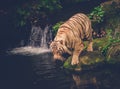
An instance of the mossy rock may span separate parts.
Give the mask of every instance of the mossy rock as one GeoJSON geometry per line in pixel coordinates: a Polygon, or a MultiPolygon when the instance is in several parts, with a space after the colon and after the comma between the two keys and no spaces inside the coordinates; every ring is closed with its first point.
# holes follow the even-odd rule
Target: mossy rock
{"type": "Polygon", "coordinates": [[[78,71],[84,70],[85,69],[86,71],[86,67],[88,69],[89,69],[95,65],[100,63],[104,62],[105,58],[102,54],[101,56],[101,53],[99,51],[95,51],[93,52],[83,52],[79,58],[80,64],[72,66],[71,63],[71,58],[73,57],[69,57],[65,62],[63,66],[64,66],[64,68],[73,70],[78,71]],[[88,68],[88,67],[89,67],[90,68],[88,68]]]}
{"type": "MultiPolygon", "coordinates": [[[[93,49],[96,51],[90,52],[85,52],[85,51],[80,54],[79,61],[81,61],[80,64],[72,66],[71,63],[71,57],[72,59],[71,55],[65,62],[63,66],[64,66],[64,68],[77,71],[84,70],[85,69],[86,71],[86,65],[88,70],[89,69],[93,67],[95,64],[95,66],[102,63],[104,60],[105,62],[105,58],[101,53],[101,49],[107,44],[108,40],[106,37],[102,37],[104,38],[98,38],[93,40],[93,44],[94,42],[93,47],[93,49]]],[[[85,50],[86,50],[88,42],[86,41],[84,42],[85,46],[85,50]]]]}
{"type": "Polygon", "coordinates": [[[109,41],[107,37],[102,37],[104,38],[98,38],[93,40],[93,49],[96,50],[101,51],[101,49],[109,43],[109,41]]]}
{"type": "MultiPolygon", "coordinates": [[[[99,38],[93,39],[93,48],[96,52],[97,49],[97,51],[101,51],[101,49],[109,43],[109,38],[107,37],[101,37],[103,38],[99,38]]],[[[85,47],[86,50],[88,43],[88,41],[84,41],[85,47]]]]}
{"type": "MultiPolygon", "coordinates": [[[[103,55],[102,52],[103,48],[107,45],[110,43],[108,42],[110,42],[108,37],[104,37],[102,38],[98,38],[93,40],[93,47],[94,51],[92,52],[85,52],[85,51],[80,54],[79,61],[81,61],[80,64],[72,66],[71,63],[71,57],[72,59],[71,55],[65,62],[63,66],[64,66],[64,68],[72,70],[80,71],[81,70],[86,70],[86,68],[89,69],[93,68],[94,65],[94,67],[96,66],[100,64],[100,65],[106,63],[104,62],[111,63],[115,63],[119,61],[120,63],[120,54],[119,56],[120,52],[120,42],[112,43],[108,48],[106,51],[106,55],[103,55]]],[[[85,48],[86,50],[88,42],[84,41],[86,42],[84,42],[86,47],[85,48]]]]}

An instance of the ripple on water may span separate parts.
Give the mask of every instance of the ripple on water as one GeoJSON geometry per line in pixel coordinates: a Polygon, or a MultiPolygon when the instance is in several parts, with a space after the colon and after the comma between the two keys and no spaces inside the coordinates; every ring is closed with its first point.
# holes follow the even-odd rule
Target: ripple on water
{"type": "Polygon", "coordinates": [[[46,48],[36,47],[28,46],[24,46],[26,47],[21,47],[15,48],[12,50],[8,52],[14,54],[28,55],[40,55],[38,54],[44,53],[51,52],[50,49],[46,48]]]}

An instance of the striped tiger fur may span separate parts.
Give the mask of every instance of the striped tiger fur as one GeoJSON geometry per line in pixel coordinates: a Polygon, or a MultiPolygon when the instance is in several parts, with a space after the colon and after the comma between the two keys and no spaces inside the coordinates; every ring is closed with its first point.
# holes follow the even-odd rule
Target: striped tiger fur
{"type": "Polygon", "coordinates": [[[76,14],[70,18],[60,26],[56,35],[54,39],[55,40],[51,42],[50,47],[53,53],[54,59],[56,60],[60,60],[64,61],[65,59],[66,58],[62,55],[65,53],[69,53],[68,54],[72,55],[72,59],[71,64],[74,65],[79,63],[79,60],[78,59],[80,54],[84,48],[83,40],[85,39],[89,41],[89,45],[88,46],[87,51],[93,51],[92,44],[93,44],[92,41],[92,32],[93,30],[91,26],[91,22],[89,18],[84,14],[83,13],[80,13],[76,14]]]}

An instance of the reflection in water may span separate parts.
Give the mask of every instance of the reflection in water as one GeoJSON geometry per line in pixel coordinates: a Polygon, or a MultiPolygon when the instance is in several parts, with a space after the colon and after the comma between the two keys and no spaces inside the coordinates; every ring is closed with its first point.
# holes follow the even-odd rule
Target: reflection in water
{"type": "Polygon", "coordinates": [[[1,65],[2,71],[1,69],[2,79],[2,84],[4,88],[0,88],[1,89],[119,89],[120,87],[120,70],[119,72],[120,67],[119,64],[113,65],[107,65],[100,67],[97,68],[93,70],[87,70],[79,72],[72,72],[65,69],[59,67],[55,65],[55,63],[51,60],[53,59],[51,55],[53,54],[49,53],[40,53],[42,54],[34,55],[23,55],[19,54],[5,55],[0,55],[1,63],[4,63],[1,65]],[[4,74],[2,74],[2,73],[6,73],[4,74]],[[7,84],[6,82],[7,80],[7,84]]]}
{"type": "Polygon", "coordinates": [[[62,69],[58,68],[57,69],[54,63],[53,63],[51,59],[52,59],[51,53],[47,53],[46,55],[37,56],[35,60],[32,60],[33,76],[34,74],[33,79],[33,86],[34,88],[32,89],[42,89],[40,88],[45,89],[71,89],[69,88],[70,86],[70,81],[71,83],[70,79],[67,79],[67,77],[62,69]]]}
{"type": "Polygon", "coordinates": [[[119,72],[120,65],[118,64],[113,65],[115,64],[107,64],[105,65],[104,65],[101,67],[94,69],[95,70],[82,71],[78,73],[72,73],[72,75],[74,82],[72,86],[71,85],[71,89],[119,89],[120,87],[120,79],[119,74],[120,76],[120,70],[119,72]]]}
{"type": "Polygon", "coordinates": [[[72,75],[73,77],[74,82],[75,80],[75,85],[74,83],[71,89],[75,89],[76,86],[76,89],[89,89],[87,88],[92,89],[98,89],[97,82],[95,77],[84,78],[83,76],[83,78],[79,75],[74,74],[72,75]]]}

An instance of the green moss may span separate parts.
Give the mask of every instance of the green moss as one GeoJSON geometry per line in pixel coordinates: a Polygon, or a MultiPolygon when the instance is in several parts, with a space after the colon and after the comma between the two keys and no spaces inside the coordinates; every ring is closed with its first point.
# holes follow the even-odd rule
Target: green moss
{"type": "MultiPolygon", "coordinates": [[[[63,67],[68,69],[75,70],[80,70],[84,69],[82,70],[86,69],[86,65],[88,70],[90,68],[92,68],[90,67],[95,65],[96,67],[97,65],[105,62],[110,63],[115,63],[119,61],[120,61],[120,55],[119,57],[120,49],[120,42],[117,40],[118,41],[114,40],[115,41],[110,40],[110,39],[107,35],[106,37],[94,39],[93,42],[94,43],[93,46],[94,51],[92,52],[88,52],[84,51],[80,54],[79,61],[80,59],[80,64],[73,66],[71,65],[71,61],[72,57],[70,56],[65,62],[63,66],[65,66],[63,67]],[[106,52],[106,55],[104,55],[103,51],[106,52]]],[[[86,50],[88,42],[85,41],[84,44],[85,42],[85,50],[86,50]]]]}
{"type": "Polygon", "coordinates": [[[109,42],[107,37],[102,37],[104,38],[98,38],[93,40],[93,49],[95,49],[101,51],[103,47],[107,45],[108,43],[109,42]]]}
{"type": "Polygon", "coordinates": [[[101,55],[100,52],[96,51],[92,52],[86,52],[82,53],[79,59],[80,60],[80,64],[73,66],[71,65],[71,61],[72,57],[69,57],[65,62],[63,66],[68,69],[77,70],[81,70],[84,68],[82,66],[86,65],[87,66],[94,65],[94,64],[103,62],[105,58],[103,58],[105,57],[101,55]]]}

